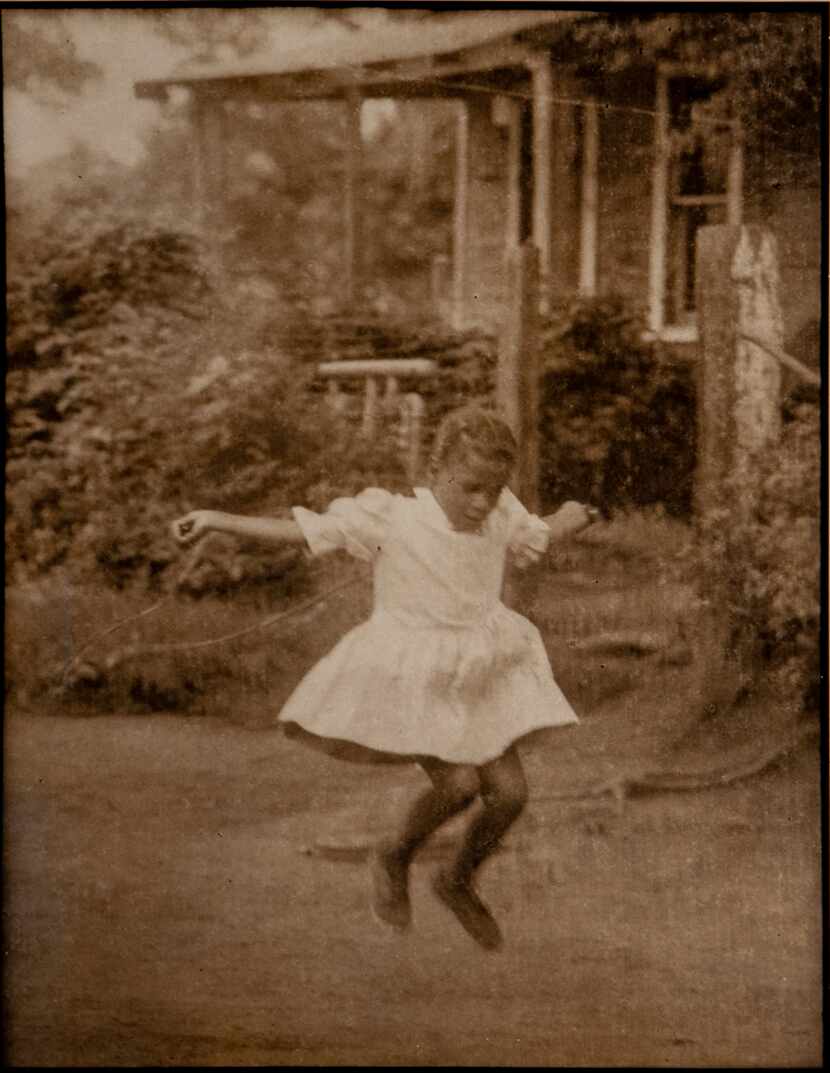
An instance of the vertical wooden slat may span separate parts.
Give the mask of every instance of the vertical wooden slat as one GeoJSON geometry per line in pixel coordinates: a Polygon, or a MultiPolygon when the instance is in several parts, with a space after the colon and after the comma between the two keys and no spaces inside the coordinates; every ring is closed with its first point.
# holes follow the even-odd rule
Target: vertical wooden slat
{"type": "Polygon", "coordinates": [[[656,88],[656,108],[654,134],[654,157],[652,175],[651,244],[649,280],[649,328],[658,334],[664,326],[665,311],[667,212],[669,149],[668,81],[665,75],[658,73],[656,88]]]}
{"type": "Polygon", "coordinates": [[[361,435],[370,440],[374,435],[376,426],[378,402],[378,388],[376,379],[371,376],[367,376],[365,381],[361,427],[361,435]]]}
{"type": "Polygon", "coordinates": [[[545,293],[550,303],[558,295],[571,293],[577,288],[579,276],[579,227],[580,223],[579,188],[577,169],[578,141],[577,110],[574,100],[580,96],[580,89],[571,67],[558,63],[552,72],[552,91],[554,100],[551,111],[551,171],[549,201],[550,211],[550,263],[548,285],[545,293]]]}
{"type": "Polygon", "coordinates": [[[545,53],[533,57],[530,65],[532,81],[533,135],[533,240],[538,250],[539,270],[540,310],[547,313],[549,307],[548,293],[551,268],[551,173],[552,151],[551,121],[552,107],[552,74],[549,56],[545,53]]]}
{"type": "Polygon", "coordinates": [[[670,285],[667,289],[670,293],[670,319],[676,324],[682,322],[686,313],[686,291],[689,273],[694,268],[688,264],[689,233],[691,222],[688,210],[682,209],[675,213],[671,249],[667,250],[667,265],[670,261],[672,266],[670,285]]]}
{"type": "Polygon", "coordinates": [[[450,277],[450,258],[445,254],[435,254],[432,259],[430,269],[430,298],[433,308],[442,316],[446,316],[447,296],[450,277]]]}
{"type": "Polygon", "coordinates": [[[590,100],[584,105],[583,118],[581,195],[580,220],[580,275],[579,290],[582,295],[588,297],[595,295],[597,278],[598,193],[599,123],[597,101],[590,100]]]}
{"type": "Polygon", "coordinates": [[[432,107],[430,102],[419,99],[401,102],[401,112],[408,140],[408,191],[410,196],[421,197],[427,189],[431,171],[432,107]]]}
{"type": "Polygon", "coordinates": [[[513,431],[519,445],[519,458],[516,479],[516,492],[530,510],[538,509],[538,481],[539,459],[538,436],[539,380],[540,375],[538,329],[539,297],[539,269],[538,252],[532,243],[526,242],[512,252],[508,266],[509,305],[500,347],[497,380],[497,402],[499,410],[513,431]]]}
{"type": "Polygon", "coordinates": [[[208,147],[209,151],[212,207],[215,214],[220,215],[227,199],[228,173],[228,142],[230,130],[229,118],[222,99],[215,99],[210,104],[208,112],[208,147]]]}
{"type": "Polygon", "coordinates": [[[520,239],[521,189],[521,106],[518,101],[505,98],[505,105],[507,137],[507,165],[505,215],[505,248],[507,257],[518,246],[520,239]]]}
{"type": "Polygon", "coordinates": [[[353,305],[359,292],[361,251],[359,190],[362,158],[361,114],[362,98],[358,89],[349,89],[345,99],[345,174],[344,219],[344,299],[347,305],[353,305]]]}
{"type": "Polygon", "coordinates": [[[190,103],[190,112],[191,132],[193,140],[192,171],[192,191],[194,212],[196,225],[203,231],[207,226],[209,190],[208,163],[208,135],[206,119],[206,106],[204,101],[194,94],[190,103]]]}
{"type": "Polygon", "coordinates": [[[454,218],[453,237],[453,282],[452,286],[453,300],[452,322],[454,327],[459,328],[463,326],[466,315],[466,290],[468,246],[467,233],[469,187],[469,118],[466,103],[461,100],[458,104],[456,124],[455,159],[454,218]]]}
{"type": "Polygon", "coordinates": [[[411,484],[415,484],[420,475],[421,463],[422,428],[425,409],[424,399],[419,393],[411,392],[404,395],[400,403],[400,430],[399,445],[403,454],[405,467],[408,479],[411,484]]]}
{"type": "Polygon", "coordinates": [[[228,118],[223,105],[223,98],[203,92],[195,95],[191,105],[191,113],[194,142],[193,167],[193,194],[196,224],[201,231],[214,259],[216,268],[221,270],[223,266],[222,226],[227,184],[227,163],[228,118]]]}

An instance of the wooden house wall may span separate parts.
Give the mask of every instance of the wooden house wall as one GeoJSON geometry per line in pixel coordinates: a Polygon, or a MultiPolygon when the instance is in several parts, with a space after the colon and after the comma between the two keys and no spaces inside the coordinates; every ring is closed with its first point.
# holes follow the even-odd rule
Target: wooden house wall
{"type": "MultiPolygon", "coordinates": [[[[597,293],[623,294],[644,314],[648,299],[651,234],[651,198],[654,151],[654,74],[648,71],[630,71],[589,87],[571,87],[569,93],[583,97],[592,91],[600,100],[597,232],[597,293]]],[[[498,326],[503,319],[506,298],[504,264],[508,169],[506,129],[494,124],[490,99],[478,96],[469,102],[469,161],[466,229],[467,239],[465,304],[468,320],[498,326]]],[[[763,193],[744,188],[744,221],[770,227],[779,240],[782,301],[788,344],[817,332],[821,303],[820,278],[820,190],[814,178],[807,174],[804,186],[798,184],[799,176],[782,164],[782,185],[768,181],[763,193]]],[[[577,293],[579,277],[581,110],[577,108],[554,109],[551,211],[551,292],[554,298],[577,293]]],[[[747,182],[753,170],[747,167],[747,182]]]]}
{"type": "Polygon", "coordinates": [[[599,109],[598,217],[597,232],[597,292],[622,294],[644,313],[648,297],[651,218],[651,185],[654,154],[654,119],[648,112],[654,105],[654,79],[649,72],[637,72],[607,80],[596,90],[600,101],[610,105],[599,109]],[[629,112],[626,107],[643,110],[629,112]]]}

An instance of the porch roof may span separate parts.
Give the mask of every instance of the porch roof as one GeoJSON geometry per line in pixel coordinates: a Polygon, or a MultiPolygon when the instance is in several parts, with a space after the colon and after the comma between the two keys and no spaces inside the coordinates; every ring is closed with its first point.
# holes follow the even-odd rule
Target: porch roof
{"type": "Polygon", "coordinates": [[[590,11],[514,11],[492,10],[450,14],[424,22],[396,24],[373,30],[358,30],[334,42],[329,35],[308,33],[300,42],[287,46],[272,37],[264,50],[248,60],[190,61],[175,68],[166,78],[137,81],[133,89],[139,98],[166,100],[170,87],[182,87],[219,96],[251,91],[272,98],[322,98],[342,96],[348,89],[358,87],[368,96],[408,95],[419,92],[438,93],[453,89],[448,83],[436,84],[436,79],[447,79],[470,71],[520,65],[526,47],[546,47],[565,23],[597,14],[590,11]]]}

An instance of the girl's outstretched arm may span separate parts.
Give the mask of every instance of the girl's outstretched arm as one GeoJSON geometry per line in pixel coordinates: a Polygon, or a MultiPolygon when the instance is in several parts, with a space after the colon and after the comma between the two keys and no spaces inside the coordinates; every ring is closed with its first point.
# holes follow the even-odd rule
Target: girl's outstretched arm
{"type": "Polygon", "coordinates": [[[542,519],[551,531],[549,554],[540,557],[536,562],[521,568],[509,563],[506,571],[503,598],[505,603],[517,611],[527,616],[533,603],[544,574],[550,569],[550,554],[556,544],[580,532],[596,521],[600,513],[597,509],[580,504],[574,501],[568,501],[554,513],[542,519]]]}
{"type": "Polygon", "coordinates": [[[172,523],[172,532],[175,540],[183,547],[194,543],[211,532],[218,532],[270,544],[305,543],[305,537],[296,522],[292,520],[229,514],[224,512],[208,510],[198,510],[190,512],[172,523]]]}

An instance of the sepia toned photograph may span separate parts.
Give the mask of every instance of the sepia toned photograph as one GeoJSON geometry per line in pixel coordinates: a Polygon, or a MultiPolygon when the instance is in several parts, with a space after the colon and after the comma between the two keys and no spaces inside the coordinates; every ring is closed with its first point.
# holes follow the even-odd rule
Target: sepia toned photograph
{"type": "Polygon", "coordinates": [[[369,4],[1,4],[6,252],[5,681],[3,867],[3,1054],[8,1067],[463,1066],[562,1068],[820,1068],[823,1063],[826,642],[822,468],[826,361],[826,4],[369,4]]]}

